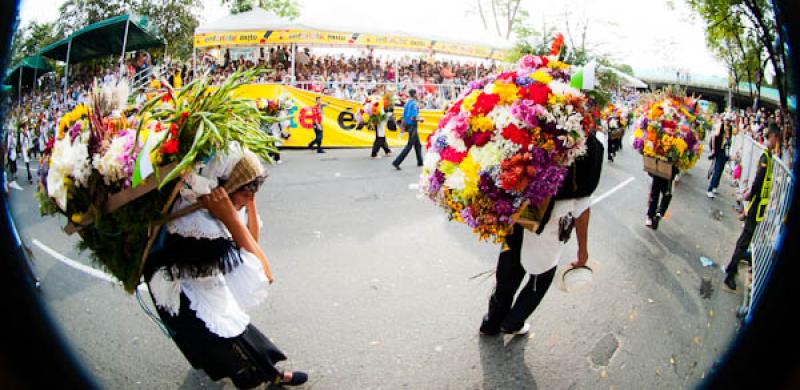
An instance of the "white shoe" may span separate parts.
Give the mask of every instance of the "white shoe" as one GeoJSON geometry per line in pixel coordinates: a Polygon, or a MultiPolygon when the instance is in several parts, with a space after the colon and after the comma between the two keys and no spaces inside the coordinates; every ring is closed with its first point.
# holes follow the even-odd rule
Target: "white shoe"
{"type": "Polygon", "coordinates": [[[647,219],[646,217],[645,226],[647,227],[651,227],[652,225],[652,219],[648,217],[647,219]]]}
{"type": "Polygon", "coordinates": [[[523,335],[527,334],[530,330],[530,326],[529,323],[524,323],[523,327],[519,330],[515,332],[514,332],[511,334],[518,335],[523,335]]]}
{"type": "Polygon", "coordinates": [[[279,165],[283,164],[283,160],[279,160],[275,163],[279,165]]]}
{"type": "Polygon", "coordinates": [[[707,192],[707,197],[711,199],[715,198],[715,196],[714,192],[709,192],[711,191],[707,192]]]}
{"type": "Polygon", "coordinates": [[[718,191],[717,188],[715,188],[711,191],[716,195],[718,191]]]}

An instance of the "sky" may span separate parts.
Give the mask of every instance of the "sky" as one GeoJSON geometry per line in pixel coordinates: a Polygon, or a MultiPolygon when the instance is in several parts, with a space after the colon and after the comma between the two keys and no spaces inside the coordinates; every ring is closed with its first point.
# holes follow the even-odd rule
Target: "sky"
{"type": "MultiPolygon", "coordinates": [[[[682,0],[570,0],[564,1],[542,0],[522,0],[522,7],[530,14],[529,23],[540,28],[545,23],[549,26],[556,26],[566,37],[565,18],[567,13],[573,35],[585,25],[587,29],[587,46],[610,55],[618,62],[630,64],[636,71],[679,71],[700,75],[725,77],[726,73],[724,65],[712,56],[705,45],[702,21],[695,17],[682,0]]],[[[302,6],[299,21],[310,24],[348,26],[361,32],[372,29],[408,31],[422,36],[451,37],[456,40],[494,41],[502,40],[491,31],[485,31],[472,1],[466,0],[405,0],[401,2],[380,0],[299,0],[302,6]]],[[[53,21],[57,18],[57,8],[65,0],[22,0],[21,23],[53,21]]],[[[199,0],[204,4],[201,20],[212,21],[227,15],[227,9],[220,5],[220,0],[199,0]]]]}

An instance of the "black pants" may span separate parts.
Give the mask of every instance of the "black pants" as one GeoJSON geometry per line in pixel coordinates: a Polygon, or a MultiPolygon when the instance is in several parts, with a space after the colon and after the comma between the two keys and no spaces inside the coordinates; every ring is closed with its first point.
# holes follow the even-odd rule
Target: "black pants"
{"type": "Polygon", "coordinates": [[[651,187],[649,199],[649,205],[647,215],[650,219],[655,218],[657,212],[663,216],[666,212],[672,198],[672,179],[667,179],[655,176],[652,176],[653,181],[651,187]]]}
{"type": "MultiPolygon", "coordinates": [[[[754,210],[750,210],[754,212],[748,213],[743,230],[738,239],[736,245],[734,252],[730,261],[726,268],[726,274],[732,276],[736,275],[738,268],[738,264],[741,259],[745,259],[746,261],[751,262],[751,257],[748,249],[757,226],[754,210]]],[[[757,208],[757,205],[752,206],[757,208]]]]}
{"type": "Polygon", "coordinates": [[[286,355],[268,338],[252,325],[248,324],[243,334],[230,338],[223,338],[209,331],[205,323],[196,316],[196,312],[189,307],[190,303],[185,294],[180,293],[180,309],[177,316],[173,316],[160,307],[155,305],[159,316],[172,333],[172,339],[193,367],[204,370],[213,381],[229,376],[237,388],[252,388],[264,383],[277,383],[282,378],[282,371],[274,365],[287,359],[286,355]]]}
{"type": "Polygon", "coordinates": [[[401,164],[410,152],[412,147],[414,148],[416,156],[418,166],[423,165],[423,160],[421,148],[421,144],[418,136],[417,123],[412,125],[406,125],[406,129],[409,133],[409,137],[408,141],[406,145],[401,152],[393,162],[393,165],[398,166],[401,164]]]}
{"type": "Polygon", "coordinates": [[[556,271],[556,266],[539,275],[531,274],[528,281],[520,291],[515,302],[514,297],[521,284],[526,272],[521,263],[521,253],[523,233],[523,228],[516,224],[512,233],[507,238],[508,250],[504,251],[499,255],[496,273],[496,287],[489,301],[488,312],[484,318],[480,330],[485,333],[496,333],[501,330],[514,331],[521,329],[525,321],[538,306],[553,281],[556,271]]]}
{"type": "Polygon", "coordinates": [[[32,177],[30,167],[30,163],[28,162],[25,163],[27,172],[27,178],[29,182],[32,182],[32,177]]]}
{"type": "Polygon", "coordinates": [[[388,155],[392,151],[389,147],[385,136],[383,137],[376,136],[374,143],[373,143],[371,156],[376,157],[380,149],[382,148],[384,152],[388,155]]]}
{"type": "Polygon", "coordinates": [[[322,150],[322,143],[323,133],[321,125],[314,125],[315,138],[312,142],[308,144],[308,147],[313,149],[315,144],[317,146],[317,150],[320,151],[322,150]]]}

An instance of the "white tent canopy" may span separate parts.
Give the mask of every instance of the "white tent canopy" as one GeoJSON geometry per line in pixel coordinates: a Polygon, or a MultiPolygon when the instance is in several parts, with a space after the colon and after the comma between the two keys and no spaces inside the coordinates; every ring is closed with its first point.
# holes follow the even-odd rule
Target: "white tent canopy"
{"type": "Polygon", "coordinates": [[[638,89],[643,89],[648,87],[648,85],[642,81],[632,76],[618,70],[614,68],[605,66],[600,66],[599,70],[614,73],[620,80],[621,85],[638,89]]]}
{"type": "Polygon", "coordinates": [[[208,23],[202,24],[195,30],[195,34],[259,30],[302,30],[315,29],[313,27],[298,23],[280,17],[272,13],[256,7],[253,10],[236,14],[232,14],[217,20],[208,23]]]}

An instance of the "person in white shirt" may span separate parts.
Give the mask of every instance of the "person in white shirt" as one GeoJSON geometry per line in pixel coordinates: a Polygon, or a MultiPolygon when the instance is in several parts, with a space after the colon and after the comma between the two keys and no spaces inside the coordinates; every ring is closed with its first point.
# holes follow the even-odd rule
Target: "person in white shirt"
{"type": "Polygon", "coordinates": [[[519,215],[515,216],[517,222],[505,242],[499,256],[496,271],[496,287],[489,301],[488,312],[483,318],[480,328],[481,335],[514,334],[526,334],[530,329],[527,319],[539,305],[553,281],[564,249],[571,238],[573,229],[577,238],[577,260],[570,265],[574,268],[583,267],[588,260],[588,229],[590,216],[591,196],[598,184],[602,168],[604,153],[603,146],[592,133],[587,139],[587,154],[571,166],[558,194],[552,198],[540,223],[536,224],[519,219],[519,215]],[[528,282],[517,292],[526,274],[530,274],[528,282]]]}

